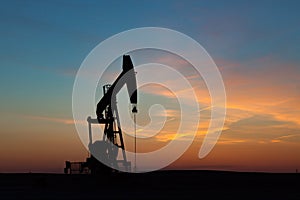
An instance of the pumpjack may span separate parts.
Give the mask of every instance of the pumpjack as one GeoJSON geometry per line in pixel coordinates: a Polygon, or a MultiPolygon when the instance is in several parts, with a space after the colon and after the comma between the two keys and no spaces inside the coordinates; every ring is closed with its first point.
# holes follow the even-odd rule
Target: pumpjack
{"type": "Polygon", "coordinates": [[[129,55],[123,55],[122,71],[114,82],[113,84],[108,84],[103,86],[103,96],[98,103],[96,112],[97,118],[93,119],[90,115],[87,119],[89,136],[89,149],[90,155],[85,162],[74,162],[66,161],[66,165],[64,172],[68,174],[77,173],[104,174],[118,171],[122,166],[127,171],[131,171],[131,162],[127,160],[124,141],[117,106],[117,95],[124,85],[126,85],[132,107],[132,113],[137,114],[137,83],[133,64],[129,55]],[[102,141],[100,140],[93,142],[92,125],[99,124],[104,125],[102,141]],[[121,156],[118,155],[121,150],[121,156]],[[117,160],[119,156],[121,159],[117,160]]]}

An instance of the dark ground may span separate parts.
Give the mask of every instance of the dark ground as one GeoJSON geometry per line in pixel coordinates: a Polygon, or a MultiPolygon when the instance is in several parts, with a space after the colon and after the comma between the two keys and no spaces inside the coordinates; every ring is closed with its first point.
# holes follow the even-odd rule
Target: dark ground
{"type": "Polygon", "coordinates": [[[104,176],[78,175],[58,174],[38,174],[34,173],[20,174],[0,174],[0,200],[9,199],[106,199],[110,198],[133,199],[175,199],[213,199],[217,198],[232,199],[300,199],[300,174],[282,174],[260,173],[225,172],[219,171],[159,171],[155,172],[139,174],[133,174],[121,173],[104,176]]]}

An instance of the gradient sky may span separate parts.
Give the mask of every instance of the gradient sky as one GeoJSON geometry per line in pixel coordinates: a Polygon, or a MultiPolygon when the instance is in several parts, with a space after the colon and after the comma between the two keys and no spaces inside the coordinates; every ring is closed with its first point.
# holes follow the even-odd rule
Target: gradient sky
{"type": "MultiPolygon", "coordinates": [[[[223,77],[227,94],[227,115],[225,127],[219,141],[211,153],[200,161],[197,154],[209,122],[204,120],[195,141],[188,151],[176,162],[168,167],[174,169],[214,169],[248,171],[293,172],[300,167],[300,25],[299,1],[289,1],[128,1],[103,2],[99,1],[1,1],[0,12],[0,54],[1,78],[0,90],[1,98],[0,113],[0,172],[62,172],[65,160],[83,161],[88,154],[77,135],[72,118],[72,88],[76,72],[87,55],[98,43],[119,32],[134,28],[149,26],[170,28],[182,32],[196,40],[203,46],[215,61],[223,77]]],[[[162,135],[149,141],[141,151],[152,150],[168,142],[169,138],[162,135]]],[[[204,84],[201,91],[202,105],[209,105],[209,98],[204,84]]],[[[166,99],[171,96],[159,90],[152,90],[152,95],[166,99]]],[[[151,94],[144,90],[144,95],[151,94]]],[[[161,56],[160,60],[169,58],[161,56]]],[[[173,134],[169,128],[168,134],[173,134]]]]}

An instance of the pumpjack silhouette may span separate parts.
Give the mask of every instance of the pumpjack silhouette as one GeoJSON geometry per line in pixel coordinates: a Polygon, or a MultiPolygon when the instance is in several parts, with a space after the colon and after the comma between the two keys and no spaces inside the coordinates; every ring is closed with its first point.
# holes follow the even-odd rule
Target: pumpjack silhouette
{"type": "Polygon", "coordinates": [[[85,162],[74,162],[66,161],[66,165],[64,171],[67,174],[80,173],[101,174],[105,174],[118,171],[122,166],[125,171],[131,171],[131,162],[127,160],[122,132],[117,105],[117,95],[124,85],[126,85],[132,107],[132,113],[137,114],[137,82],[133,64],[129,55],[123,55],[122,71],[114,82],[113,84],[108,84],[103,86],[103,96],[98,103],[96,112],[97,118],[94,119],[89,116],[87,119],[88,124],[89,142],[89,149],[90,155],[85,162]],[[92,125],[99,124],[104,125],[103,138],[100,140],[93,142],[92,125]],[[121,159],[118,160],[118,155],[121,150],[121,159]]]}

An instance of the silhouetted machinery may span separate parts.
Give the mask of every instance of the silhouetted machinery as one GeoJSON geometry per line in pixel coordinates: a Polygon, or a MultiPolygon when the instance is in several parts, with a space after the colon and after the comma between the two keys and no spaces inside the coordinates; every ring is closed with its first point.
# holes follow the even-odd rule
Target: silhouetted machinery
{"type": "Polygon", "coordinates": [[[86,160],[86,162],[74,162],[66,161],[65,173],[71,174],[76,173],[85,173],[98,174],[109,173],[114,171],[118,171],[119,167],[124,167],[126,171],[131,171],[131,162],[128,161],[126,157],[125,148],[117,105],[116,96],[123,86],[126,85],[132,106],[132,112],[133,114],[137,113],[137,86],[134,68],[132,61],[129,55],[123,55],[123,70],[112,85],[108,84],[103,86],[103,96],[97,105],[97,109],[96,112],[97,118],[92,120],[91,116],[87,118],[89,134],[89,147],[90,155],[86,160]],[[94,124],[100,124],[104,125],[103,139],[93,142],[92,125],[94,124]],[[123,152],[119,157],[123,157],[119,160],[118,158],[119,151],[123,152]]]}

